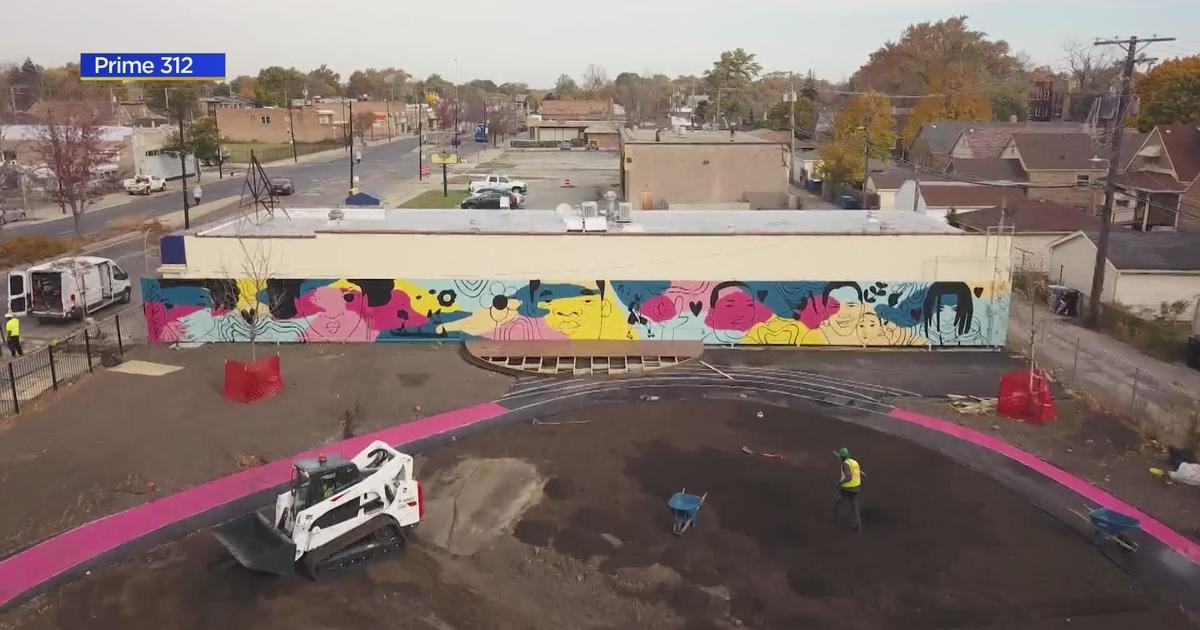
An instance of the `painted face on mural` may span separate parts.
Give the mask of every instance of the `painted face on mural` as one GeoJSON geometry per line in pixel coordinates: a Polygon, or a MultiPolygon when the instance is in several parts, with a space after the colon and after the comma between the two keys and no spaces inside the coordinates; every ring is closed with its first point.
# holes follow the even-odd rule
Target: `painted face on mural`
{"type": "Polygon", "coordinates": [[[550,329],[558,331],[570,338],[589,339],[599,338],[604,324],[604,320],[610,313],[611,305],[607,303],[599,289],[582,288],[574,295],[567,294],[553,297],[539,295],[538,307],[548,312],[544,320],[550,329]]]}
{"type": "Polygon", "coordinates": [[[833,311],[832,305],[836,303],[836,310],[827,321],[827,325],[838,335],[847,336],[854,335],[866,309],[859,289],[855,286],[839,286],[829,293],[825,301],[833,311]]]}
{"type": "Polygon", "coordinates": [[[768,318],[768,313],[756,301],[743,285],[735,285],[719,287],[715,290],[707,321],[711,327],[719,330],[748,331],[757,323],[768,318]]]}

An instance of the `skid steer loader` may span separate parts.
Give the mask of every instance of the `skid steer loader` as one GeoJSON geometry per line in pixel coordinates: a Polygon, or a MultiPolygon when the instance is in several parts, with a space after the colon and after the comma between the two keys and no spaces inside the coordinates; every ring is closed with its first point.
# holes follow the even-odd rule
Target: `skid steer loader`
{"type": "Polygon", "coordinates": [[[216,537],[244,567],[257,571],[280,575],[292,575],[297,569],[312,579],[320,579],[335,571],[402,548],[408,530],[421,520],[424,508],[420,485],[413,478],[413,459],[381,441],[375,441],[350,461],[335,455],[295,461],[290,490],[278,495],[272,517],[261,512],[253,512],[220,525],[214,531],[216,537]]]}

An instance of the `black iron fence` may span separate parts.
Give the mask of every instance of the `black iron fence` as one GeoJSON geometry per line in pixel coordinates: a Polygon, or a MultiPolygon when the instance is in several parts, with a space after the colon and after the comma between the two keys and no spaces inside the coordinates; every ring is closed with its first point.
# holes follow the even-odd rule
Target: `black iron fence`
{"type": "Polygon", "coordinates": [[[68,383],[102,366],[112,366],[119,363],[125,352],[136,340],[135,317],[127,313],[102,320],[86,320],[73,332],[63,338],[53,340],[47,345],[17,357],[0,366],[0,418],[18,414],[40,396],[56,391],[68,383]]]}

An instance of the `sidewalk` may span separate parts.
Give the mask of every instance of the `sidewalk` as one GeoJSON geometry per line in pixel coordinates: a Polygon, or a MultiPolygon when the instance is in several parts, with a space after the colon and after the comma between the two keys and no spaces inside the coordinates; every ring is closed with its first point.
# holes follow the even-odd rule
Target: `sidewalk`
{"type": "Polygon", "coordinates": [[[1147,355],[1130,345],[1099,332],[1085,328],[1074,320],[1051,315],[1047,306],[1038,304],[1031,312],[1030,302],[1014,294],[1009,317],[1008,346],[1029,355],[1031,329],[1036,321],[1035,360],[1064,386],[1092,398],[1119,416],[1127,418],[1144,436],[1183,445],[1191,432],[1200,428],[1200,372],[1181,364],[1165,362],[1147,355]]]}

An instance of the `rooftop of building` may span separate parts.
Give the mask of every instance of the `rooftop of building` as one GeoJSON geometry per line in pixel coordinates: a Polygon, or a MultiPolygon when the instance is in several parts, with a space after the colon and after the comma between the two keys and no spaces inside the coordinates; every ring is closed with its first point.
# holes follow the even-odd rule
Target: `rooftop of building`
{"type": "Polygon", "coordinates": [[[1083,209],[1038,199],[1023,199],[1005,209],[1000,206],[956,214],[955,222],[965,229],[983,231],[993,226],[1005,225],[1013,227],[1015,232],[1032,234],[1047,233],[1070,233],[1078,231],[1095,231],[1101,228],[1102,220],[1089,214],[1083,209]]]}
{"type": "MultiPolygon", "coordinates": [[[[272,217],[260,212],[258,220],[245,216],[192,231],[201,237],[303,237],[323,233],[469,234],[563,234],[568,232],[568,220],[578,221],[578,213],[573,211],[567,218],[552,210],[485,210],[343,209],[344,219],[330,220],[330,208],[276,210],[272,217]]],[[[588,230],[587,234],[659,235],[844,234],[953,234],[962,232],[942,221],[916,213],[852,211],[785,211],[710,210],[696,211],[671,210],[667,211],[633,211],[629,223],[608,222],[605,231],[588,230]]]]}
{"type": "MultiPolygon", "coordinates": [[[[1118,269],[1128,271],[1176,271],[1193,272],[1200,271],[1200,233],[1167,231],[1113,231],[1109,238],[1107,258],[1118,269]]],[[[1080,233],[1057,240],[1051,247],[1057,246],[1077,237],[1085,237],[1095,243],[1098,235],[1094,232],[1080,233]]]]}
{"type": "Polygon", "coordinates": [[[732,132],[727,130],[711,131],[698,130],[650,129],[624,129],[623,134],[624,143],[631,144],[727,144],[733,143],[748,144],[779,144],[774,141],[751,132],[732,132]]]}

